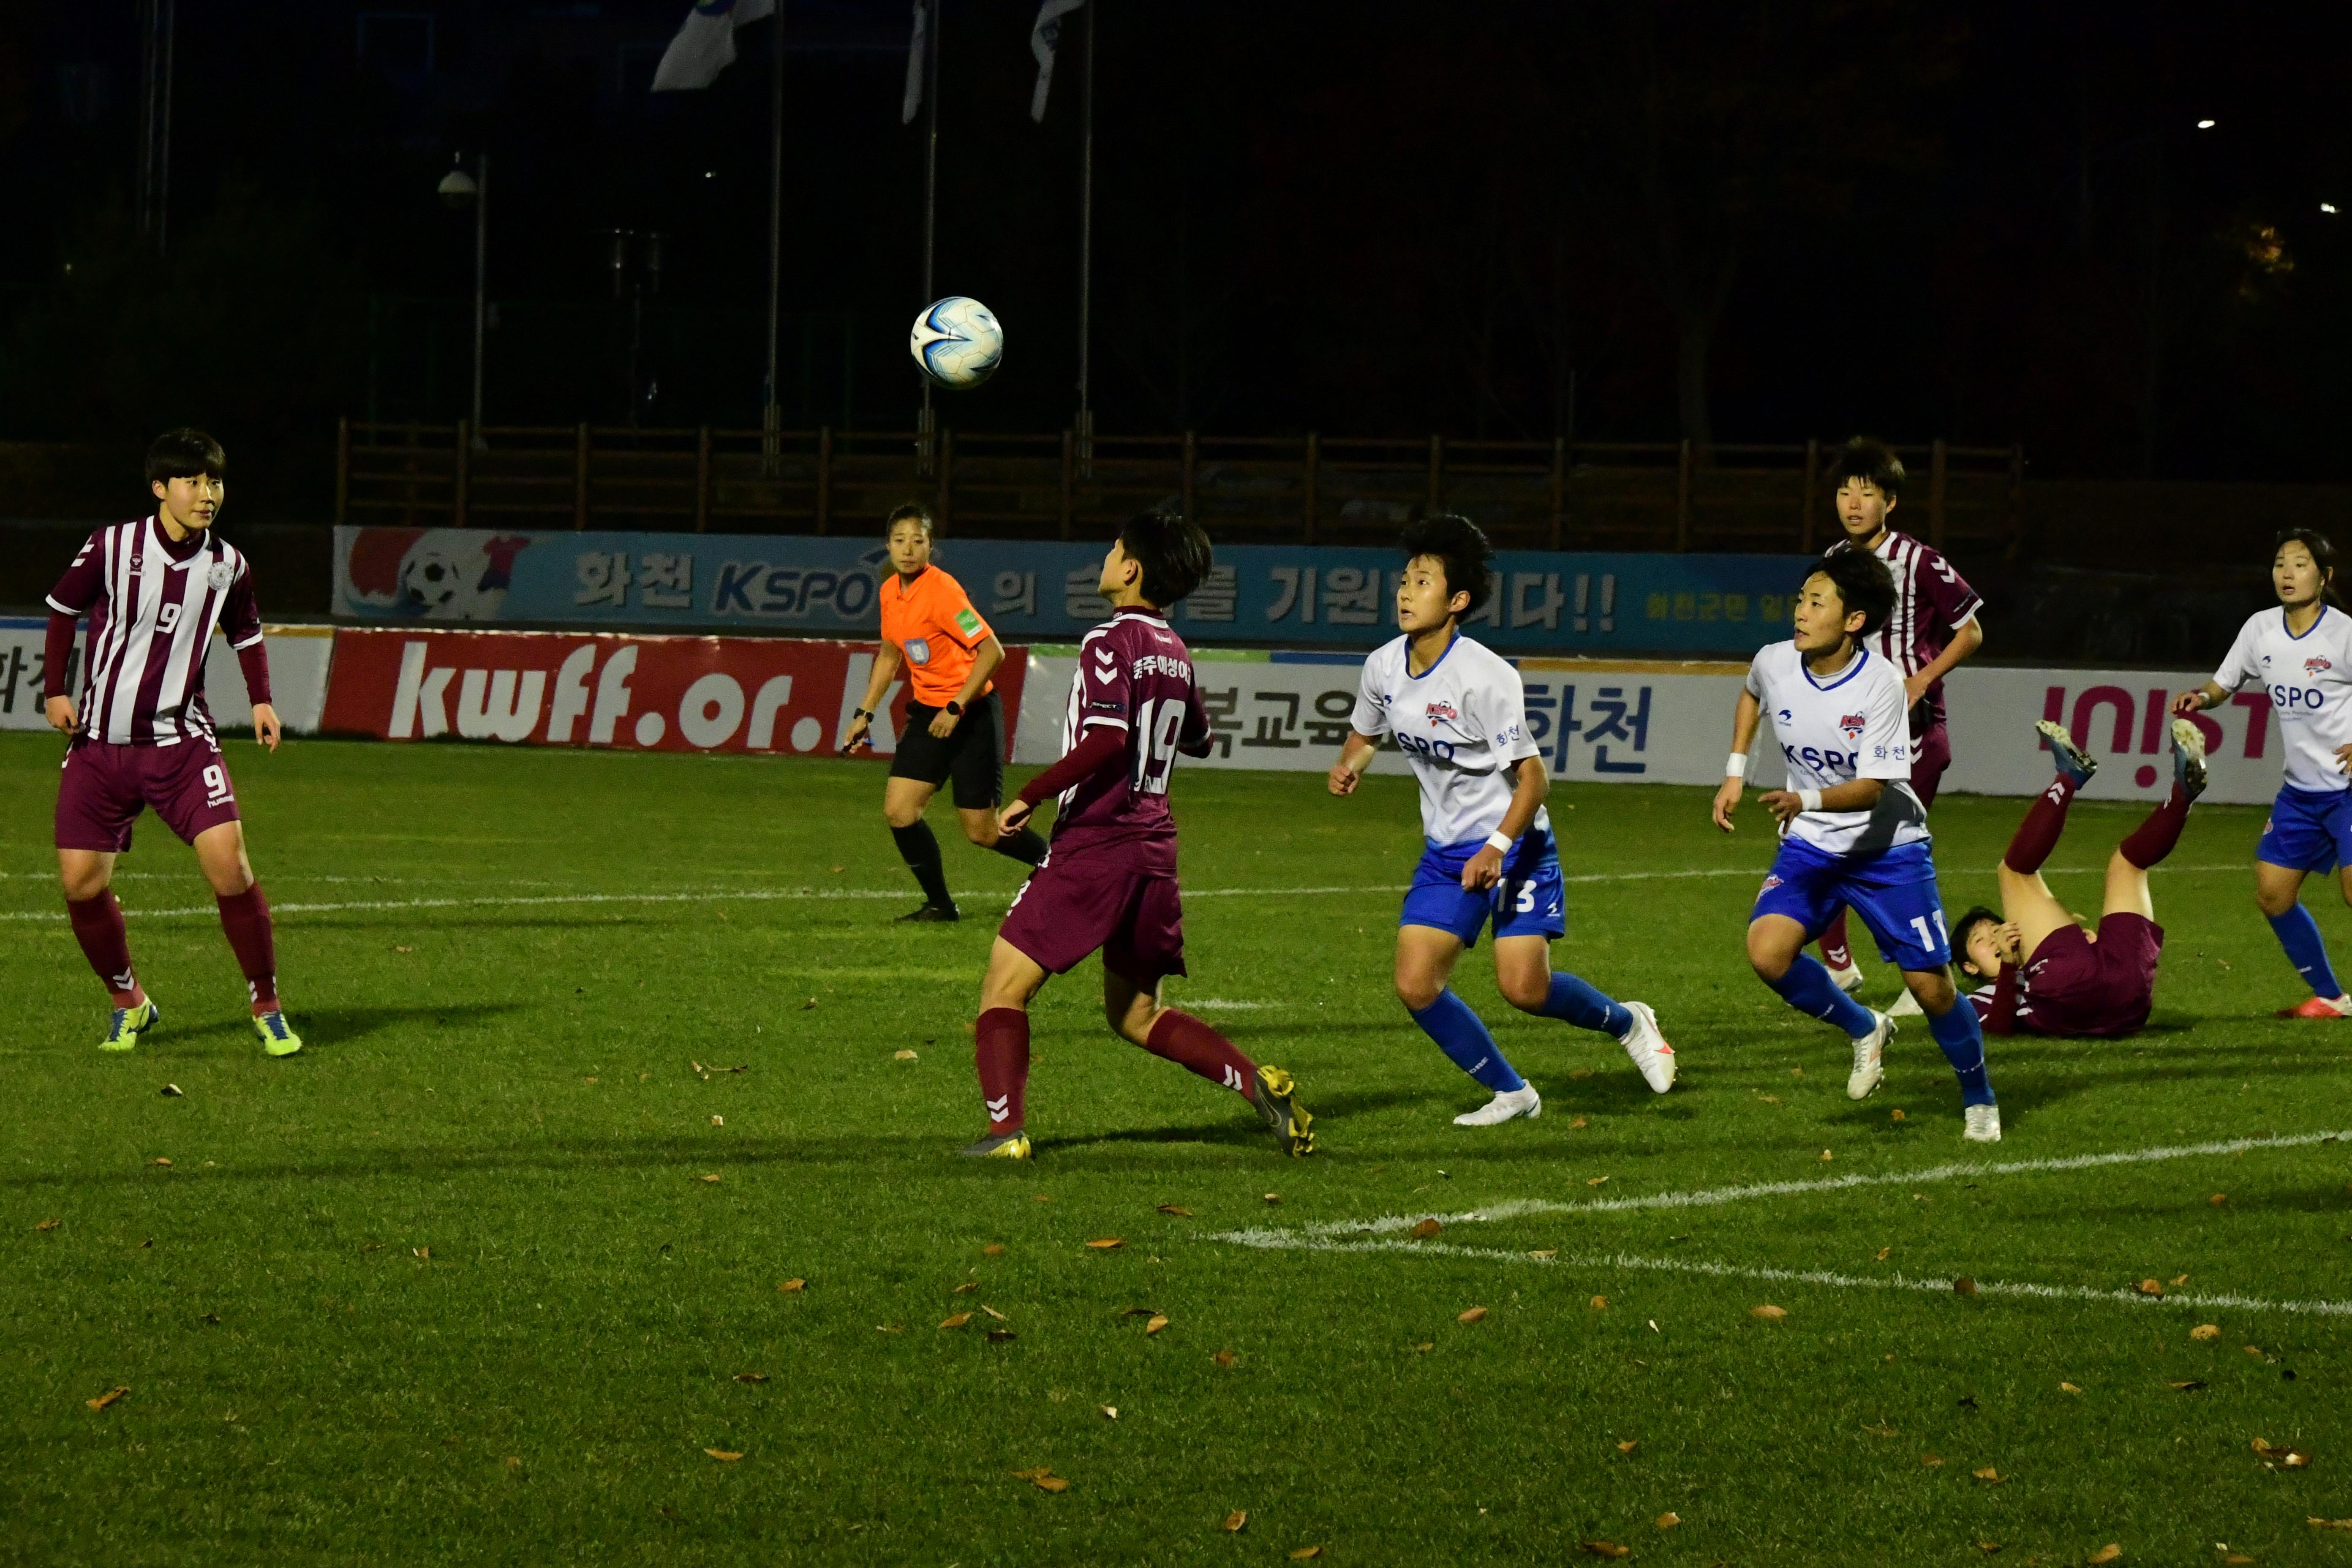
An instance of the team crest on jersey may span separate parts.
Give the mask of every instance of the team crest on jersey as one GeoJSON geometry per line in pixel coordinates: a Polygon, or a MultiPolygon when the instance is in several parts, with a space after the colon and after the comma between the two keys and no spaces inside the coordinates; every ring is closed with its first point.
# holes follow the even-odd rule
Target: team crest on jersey
{"type": "Polygon", "coordinates": [[[226,593],[234,578],[234,570],[226,561],[214,563],[207,572],[207,585],[215,594],[226,593]]]}
{"type": "Polygon", "coordinates": [[[2331,661],[2324,656],[2315,656],[2305,659],[2304,667],[2307,675],[2313,675],[2332,668],[2331,661]]]}
{"type": "Polygon", "coordinates": [[[1432,723],[1441,721],[1458,721],[1459,716],[1457,710],[1450,701],[1440,700],[1426,704],[1425,715],[1432,723]]]}
{"type": "Polygon", "coordinates": [[[1852,714],[1840,717],[1838,726],[1847,736],[1850,740],[1859,736],[1866,725],[1866,716],[1862,714],[1852,714]]]}
{"type": "Polygon", "coordinates": [[[1783,885],[1783,880],[1776,874],[1770,874],[1766,878],[1759,890],[1759,896],[1783,885]]]}

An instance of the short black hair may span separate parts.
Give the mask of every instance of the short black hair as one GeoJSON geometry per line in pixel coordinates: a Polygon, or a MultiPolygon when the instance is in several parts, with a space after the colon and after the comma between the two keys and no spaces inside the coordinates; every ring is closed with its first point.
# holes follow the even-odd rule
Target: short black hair
{"type": "Polygon", "coordinates": [[[936,535],[935,521],[929,510],[920,503],[909,501],[896,507],[886,519],[885,529],[886,539],[894,531],[898,521],[912,520],[921,523],[927,537],[936,535]]]}
{"type": "MultiPolygon", "coordinates": [[[[1997,926],[2001,923],[2000,915],[1986,906],[1979,905],[1969,909],[1951,926],[1949,944],[1954,963],[1968,965],[1972,971],[1975,967],[1966,955],[1972,931],[1979,924],[1990,922],[1997,926]]],[[[1986,979],[1997,978],[1987,974],[1986,979]]]]}
{"type": "Polygon", "coordinates": [[[1440,512],[1409,521],[1398,542],[1408,561],[1423,556],[1435,557],[1443,563],[1448,601],[1454,593],[1468,593],[1468,604],[1461,615],[1465,617],[1475,614],[1486,603],[1492,590],[1492,546],[1484,531],[1464,516],[1440,512]]]}
{"type": "Polygon", "coordinates": [[[1836,457],[1829,472],[1832,492],[1851,480],[1868,481],[1890,500],[1898,497],[1906,477],[1905,467],[1892,447],[1884,442],[1872,437],[1857,436],[1848,440],[1836,457]]]}
{"type": "Polygon", "coordinates": [[[221,445],[209,433],[183,426],[160,435],[148,450],[145,464],[146,476],[152,483],[205,475],[218,479],[226,479],[226,458],[221,445]]]}
{"type": "Polygon", "coordinates": [[[1184,598],[1198,586],[1213,566],[1213,548],[1204,531],[1192,520],[1163,511],[1147,511],[1129,518],[1121,527],[1117,539],[1128,557],[1141,567],[1140,589],[1145,601],[1161,610],[1184,598]]]}
{"type": "Polygon", "coordinates": [[[1874,553],[1858,549],[1845,548],[1832,551],[1806,574],[1830,576],[1846,613],[1862,612],[1866,619],[1858,636],[1865,638],[1879,630],[1895,609],[1895,589],[1888,568],[1874,553]]]}

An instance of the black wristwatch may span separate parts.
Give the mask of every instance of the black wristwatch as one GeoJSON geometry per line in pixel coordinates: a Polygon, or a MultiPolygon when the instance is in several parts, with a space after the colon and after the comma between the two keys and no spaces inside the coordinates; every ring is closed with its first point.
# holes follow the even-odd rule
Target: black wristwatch
{"type": "Polygon", "coordinates": [[[874,711],[860,708],[853,710],[856,718],[870,721],[875,717],[874,711]]]}
{"type": "Polygon", "coordinates": [[[944,704],[944,711],[952,716],[961,718],[966,710],[961,702],[951,700],[944,704]]]}

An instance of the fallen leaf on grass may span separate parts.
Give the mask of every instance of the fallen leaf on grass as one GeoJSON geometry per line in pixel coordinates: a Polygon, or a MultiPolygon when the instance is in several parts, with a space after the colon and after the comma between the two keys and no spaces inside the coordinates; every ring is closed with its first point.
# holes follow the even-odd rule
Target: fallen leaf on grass
{"type": "Polygon", "coordinates": [[[2217,1340],[2221,1336],[2218,1324],[2206,1323],[2198,1325],[2190,1331],[2191,1340],[2202,1342],[2217,1340]]]}
{"type": "Polygon", "coordinates": [[[1609,1299],[1604,1295],[1594,1295],[1591,1300],[1589,1305],[1592,1310],[1606,1310],[1609,1305],[1609,1299]]]}
{"type": "Polygon", "coordinates": [[[400,945],[394,944],[394,951],[398,953],[412,953],[415,950],[413,945],[400,945]]]}
{"type": "Polygon", "coordinates": [[[1750,1315],[1760,1320],[1774,1321],[1783,1319],[1788,1315],[1786,1310],[1774,1304],[1765,1303],[1750,1309],[1750,1315]]]}
{"type": "Polygon", "coordinates": [[[818,1005],[818,999],[813,996],[806,999],[803,1005],[802,1010],[813,1010],[818,1005]]]}
{"type": "Polygon", "coordinates": [[[1002,1244],[992,1243],[984,1245],[982,1250],[984,1257],[998,1257],[1003,1254],[1004,1248],[1002,1244]]]}
{"type": "Polygon", "coordinates": [[[2123,1554],[2120,1543],[2108,1543],[2088,1556],[2086,1563],[2093,1564],[2103,1564],[2112,1563],[2119,1559],[2123,1554]]]}
{"type": "Polygon", "coordinates": [[[1758,1098],[1763,1103],[1776,1105],[1782,1103],[1779,1097],[1769,1095],[1761,1095],[1758,1098]]]}
{"type": "Polygon", "coordinates": [[[1067,1479],[1049,1473],[1034,1479],[1034,1484],[1039,1489],[1049,1493],[1058,1494],[1068,1490],[1071,1484],[1067,1479]]]}
{"type": "Polygon", "coordinates": [[[719,1184],[721,1180],[721,1174],[715,1173],[702,1174],[697,1179],[705,1184],[719,1184]]]}
{"type": "Polygon", "coordinates": [[[1832,1150],[1825,1148],[1821,1152],[1818,1158],[1822,1162],[1825,1163],[1830,1162],[1833,1159],[1833,1154],[1832,1150]]]}
{"type": "Polygon", "coordinates": [[[1014,1331],[1008,1329],[997,1329],[987,1331],[986,1339],[989,1342],[999,1343],[1011,1341],[1017,1337],[1014,1331]]]}
{"type": "Polygon", "coordinates": [[[217,1325],[222,1321],[217,1313],[207,1312],[201,1315],[201,1321],[209,1325],[217,1325]]]}
{"type": "Polygon", "coordinates": [[[2172,1279],[2169,1282],[2170,1286],[2178,1288],[2188,1283],[2189,1277],[2186,1272],[2172,1279]]]}
{"type": "Polygon", "coordinates": [[[1629,1456],[1638,1448],[1639,1439],[1629,1439],[1619,1442],[1616,1446],[1619,1453],[1629,1456]]]}
{"type": "Polygon", "coordinates": [[[1540,1259],[1549,1259],[1558,1257],[1558,1248],[1530,1250],[1528,1255],[1530,1258],[1540,1259]]]}
{"type": "Polygon", "coordinates": [[[2084,1392],[2082,1388],[2069,1382],[2062,1382],[2060,1387],[2062,1391],[2073,1394],[2080,1394],[2084,1392]]]}
{"type": "Polygon", "coordinates": [[[1587,1068],[1571,1069],[1569,1075],[1570,1079],[1579,1080],[1593,1077],[1592,1069],[1587,1068]]]}
{"type": "Polygon", "coordinates": [[[2141,1281],[2137,1288],[2139,1294],[2154,1297],[2161,1297],[2164,1288],[2160,1281],[2153,1278],[2149,1278],[2141,1281]]]}
{"type": "Polygon", "coordinates": [[[1942,1468],[1946,1462],[1942,1458],[1931,1454],[1923,1455],[1923,1465],[1927,1468],[1942,1468]]]}
{"type": "Polygon", "coordinates": [[[1882,1419],[1882,1423],[1876,1426],[1865,1425],[1861,1428],[1866,1433],[1885,1438],[1891,1438],[1898,1435],[1896,1429],[1885,1423],[1882,1419]]]}
{"type": "Polygon", "coordinates": [[[2348,1531],[2352,1531],[2352,1518],[2334,1520],[2307,1516],[2307,1525],[2318,1528],[2348,1531]]]}
{"type": "Polygon", "coordinates": [[[1677,1514],[1670,1510],[1658,1516],[1654,1522],[1657,1528],[1663,1530],[1675,1528],[1681,1521],[1677,1514]]]}
{"type": "Polygon", "coordinates": [[[795,1278],[780,1282],[778,1288],[779,1293],[803,1293],[806,1283],[804,1279],[795,1278]]]}
{"type": "Polygon", "coordinates": [[[1589,1126],[1589,1121],[1587,1118],[1580,1116],[1574,1119],[1569,1125],[1569,1130],[1572,1131],[1582,1130],[1589,1126]]]}
{"type": "Polygon", "coordinates": [[[1170,1320],[1164,1315],[1155,1313],[1147,1321],[1144,1331],[1147,1337],[1157,1335],[1162,1331],[1169,1324],[1170,1320]]]}
{"type": "Polygon", "coordinates": [[[939,1327],[942,1330],[961,1329],[968,1325],[973,1317],[972,1312],[965,1311],[951,1315],[940,1323],[939,1327]]]}
{"type": "Polygon", "coordinates": [[[2243,1565],[2252,1564],[2257,1561],[2254,1557],[2242,1553],[2231,1553],[2221,1560],[2226,1568],[2240,1568],[2243,1565]]]}
{"type": "Polygon", "coordinates": [[[1171,1204],[1158,1205],[1157,1212],[1164,1215],[1181,1217],[1192,1217],[1192,1212],[1188,1208],[1171,1204]]]}
{"type": "MultiPolygon", "coordinates": [[[[520,1475],[522,1469],[522,1461],[519,1456],[507,1456],[503,1462],[510,1474],[520,1475]]],[[[721,1456],[719,1457],[731,1458],[740,1458],[740,1455],[721,1456]]]]}
{"type": "MultiPolygon", "coordinates": [[[[703,1451],[709,1457],[723,1463],[730,1463],[740,1460],[744,1455],[739,1451],[730,1451],[708,1447],[703,1451]]],[[[519,1463],[519,1461],[510,1461],[510,1463],[519,1463]]]]}
{"type": "Polygon", "coordinates": [[[88,1407],[94,1411],[102,1411],[125,1396],[130,1391],[127,1386],[117,1386],[105,1393],[86,1401],[88,1407]]]}
{"type": "Polygon", "coordinates": [[[1229,1350],[1220,1350],[1212,1358],[1214,1363],[1223,1368],[1230,1369],[1237,1363],[1237,1355],[1229,1350]]]}
{"type": "Polygon", "coordinates": [[[1053,1474],[1051,1467],[1037,1467],[1032,1468],[1017,1470],[1011,1473],[1014,1479],[1034,1481],[1040,1480],[1053,1474]]]}
{"type": "Polygon", "coordinates": [[[1413,1344],[1411,1348],[1417,1353],[1429,1353],[1434,1349],[1433,1342],[1425,1342],[1413,1344]]]}
{"type": "Polygon", "coordinates": [[[1457,1314],[1457,1321],[1464,1324],[1473,1324],[1483,1321],[1487,1315],[1487,1309],[1483,1306],[1474,1306],[1457,1314]]]}
{"type": "Polygon", "coordinates": [[[1979,1541],[1974,1544],[1981,1553],[1988,1555],[1997,1554],[2003,1550],[2003,1543],[1986,1541],[1979,1541]]]}
{"type": "Polygon", "coordinates": [[[1123,1238],[1114,1237],[1107,1237],[1090,1240],[1085,1244],[1088,1249],[1100,1250],[1108,1250],[1123,1247],[1125,1244],[1123,1238]]]}
{"type": "Polygon", "coordinates": [[[1989,1466],[1970,1472],[1976,1479],[1993,1485],[2004,1484],[2004,1479],[1998,1472],[1996,1467],[1989,1466]]]}
{"type": "Polygon", "coordinates": [[[2208,1385],[2204,1380],[2191,1379],[2182,1381],[2169,1382],[2168,1385],[2176,1391],[2184,1392],[2194,1392],[2205,1389],[2208,1385]]]}
{"type": "Polygon", "coordinates": [[[1443,1226],[1435,1217],[1426,1217],[1412,1226],[1408,1234],[1411,1239],[1417,1240],[1426,1239],[1441,1233],[1443,1226]]]}
{"type": "Polygon", "coordinates": [[[1222,1528],[1228,1532],[1239,1532],[1244,1528],[1248,1518],[1246,1510],[1235,1510],[1231,1512],[1223,1522],[1222,1528]]]}
{"type": "Polygon", "coordinates": [[[911,1048],[901,1048],[894,1053],[894,1060],[909,1061],[919,1059],[918,1052],[911,1048]]]}
{"type": "Polygon", "coordinates": [[[1899,1123],[1906,1121],[1905,1111],[1900,1108],[1895,1108],[1891,1110],[1890,1121],[1899,1123]]]}
{"type": "Polygon", "coordinates": [[[2226,1202],[2226,1194],[2217,1193],[2210,1195],[2208,1201],[2210,1205],[2216,1207],[2223,1206],[2226,1202]]]}
{"type": "Polygon", "coordinates": [[[37,1231],[43,1232],[52,1231],[58,1228],[61,1224],[61,1219],[52,1218],[37,1223],[34,1227],[37,1231]]]}
{"type": "Polygon", "coordinates": [[[166,1083],[160,1091],[160,1096],[169,1098],[180,1098],[184,1097],[183,1091],[174,1084],[166,1083]]]}
{"type": "Polygon", "coordinates": [[[979,1282],[975,1280],[968,1280],[953,1288],[952,1293],[957,1294],[969,1293],[979,1289],[979,1282]]]}
{"type": "Polygon", "coordinates": [[[1963,1297],[1976,1297],[1979,1292],[1975,1282],[1971,1277],[1960,1277],[1954,1279],[1952,1288],[1955,1294],[1963,1297]]]}
{"type": "Polygon", "coordinates": [[[1607,1174],[1588,1179],[1587,1185],[1596,1187],[1606,1183],[1611,1179],[1607,1174]]]}
{"type": "Polygon", "coordinates": [[[761,1384],[770,1381],[770,1374],[749,1372],[733,1374],[733,1381],[745,1384],[761,1384]]]}
{"type": "Polygon", "coordinates": [[[1312,1545],[1294,1550],[1288,1553],[1289,1560],[1299,1561],[1310,1560],[1320,1556],[1322,1549],[1319,1545],[1312,1545]]]}
{"type": "Polygon", "coordinates": [[[421,1259],[430,1261],[432,1255],[429,1246],[425,1246],[413,1248],[413,1255],[421,1259]]]}
{"type": "Polygon", "coordinates": [[[1622,1558],[1631,1555],[1631,1549],[1604,1540],[1596,1540],[1580,1542],[1580,1550],[1588,1554],[1612,1559],[1622,1558]]]}
{"type": "Polygon", "coordinates": [[[715,1126],[724,1126],[723,1115],[713,1114],[711,1118],[711,1124],[715,1126]]]}
{"type": "Polygon", "coordinates": [[[1277,1205],[1282,1201],[1278,1193],[1269,1192],[1263,1195],[1263,1201],[1269,1205],[1277,1205]]]}
{"type": "Polygon", "coordinates": [[[1874,1255],[1877,1261],[1885,1261],[1890,1256],[1892,1250],[1891,1247],[1883,1247],[1874,1255]]]}

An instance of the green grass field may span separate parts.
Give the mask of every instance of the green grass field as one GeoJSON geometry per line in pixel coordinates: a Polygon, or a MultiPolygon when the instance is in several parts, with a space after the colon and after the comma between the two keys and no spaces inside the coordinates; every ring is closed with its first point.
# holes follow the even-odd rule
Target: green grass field
{"type": "MultiPolygon", "coordinates": [[[[1748,973],[1740,931],[1771,845],[1759,812],[1726,840],[1696,790],[1560,786],[1552,802],[1573,879],[1559,965],[1656,1005],[1684,1065],[1676,1089],[1653,1099],[1612,1043],[1504,1008],[1481,948],[1458,982],[1548,1100],[1542,1120],[1472,1133],[1448,1120],[1485,1098],[1411,1026],[1387,984],[1397,894],[1419,846],[1411,783],[1383,776],[1340,803],[1314,776],[1179,773],[1192,976],[1170,993],[1298,1078],[1324,1152],[1288,1162],[1236,1099],[1106,1034],[1093,964],[1048,986],[1037,1006],[1030,1166],[954,1159],[982,1125],[968,1033],[985,954],[1017,867],[950,841],[961,926],[894,928],[914,897],[879,820],[880,771],[847,763],[293,742],[275,758],[231,748],[303,1055],[265,1060],[194,858],[149,816],[117,883],[163,1026],[127,1059],[98,1053],[106,1004],[60,917],[49,842],[56,742],[0,736],[0,906],[8,944],[0,1059],[0,1557],[24,1563],[1283,1563],[1313,1546],[1328,1564],[1581,1561],[1588,1542],[1664,1564],[2021,1563],[2352,1563],[2352,1142],[2286,1141],[2352,1127],[2352,1029],[2271,1019],[2301,994],[2250,896],[2259,809],[2200,808],[2155,892],[2169,940],[2152,1026],[2127,1042],[1994,1041],[2007,1142],[1964,1145],[1949,1072],[1915,1021],[1873,1100],[1847,1102],[1843,1039],[1789,1012],[1748,973]],[[1436,1213],[1440,1234],[1309,1228],[1436,1213]],[[1670,1196],[1768,1182],[1798,1188],[1678,1206],[1670,1196]],[[2166,1146],[2276,1137],[2280,1146],[2151,1157],[2166,1146]],[[2107,1152],[2138,1158],[2067,1170],[2031,1165],[2107,1152]]],[[[1980,900],[2021,803],[1950,796],[1936,811],[1948,902],[1980,900]]],[[[2053,864],[2060,894],[2096,900],[2100,867],[2137,811],[2083,804],[2053,864]]],[[[2324,889],[2312,901],[2347,963],[2352,919],[2324,889]]]]}

